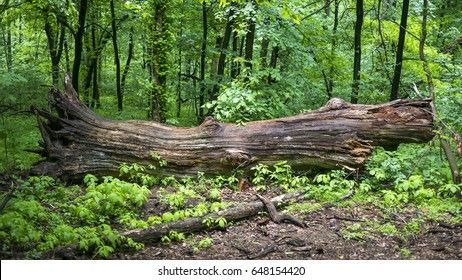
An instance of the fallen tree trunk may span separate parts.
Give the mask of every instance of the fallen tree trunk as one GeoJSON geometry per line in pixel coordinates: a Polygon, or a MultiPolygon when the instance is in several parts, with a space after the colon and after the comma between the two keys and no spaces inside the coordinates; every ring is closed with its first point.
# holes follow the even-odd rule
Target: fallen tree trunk
{"type": "MultiPolygon", "coordinates": [[[[254,202],[242,203],[233,207],[214,213],[206,215],[202,217],[193,218],[189,218],[180,221],[157,225],[146,229],[138,229],[127,231],[123,235],[131,238],[135,241],[144,243],[149,242],[155,242],[160,240],[163,236],[167,235],[172,231],[184,233],[189,233],[196,232],[207,229],[213,229],[218,228],[218,225],[213,222],[220,218],[224,218],[228,222],[241,220],[256,215],[267,207],[262,201],[256,201],[254,202]],[[210,225],[204,222],[207,220],[213,221],[210,225]]],[[[304,197],[302,192],[295,192],[278,196],[268,201],[267,203],[272,203],[273,207],[277,207],[284,203],[304,197]]]]}
{"type": "Polygon", "coordinates": [[[119,165],[125,163],[153,164],[150,154],[156,153],[169,163],[165,168],[147,171],[156,174],[182,176],[196,175],[198,171],[208,174],[228,173],[238,168],[248,168],[256,163],[271,164],[278,161],[285,160],[296,169],[305,169],[310,167],[333,168],[349,167],[354,168],[361,166],[371,153],[374,147],[394,148],[401,143],[422,143],[433,139],[433,118],[431,113],[430,100],[399,100],[379,105],[354,105],[335,98],[329,101],[327,105],[315,111],[291,117],[262,121],[249,122],[241,126],[220,123],[210,118],[206,119],[200,126],[192,128],[178,128],[147,121],[114,121],[100,117],[79,101],[75,92],[67,79],[65,91],[61,92],[55,89],[51,91],[54,106],[58,112],[58,116],[34,108],[43,140],[41,154],[47,159],[34,168],[35,173],[77,178],[87,173],[100,174],[117,174],[119,165]]]}

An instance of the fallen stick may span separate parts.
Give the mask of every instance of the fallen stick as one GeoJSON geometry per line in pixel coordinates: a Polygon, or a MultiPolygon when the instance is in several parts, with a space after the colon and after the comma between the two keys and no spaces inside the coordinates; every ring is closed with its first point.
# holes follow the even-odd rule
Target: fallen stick
{"type": "MultiPolygon", "coordinates": [[[[179,221],[157,225],[144,229],[136,229],[125,232],[123,235],[133,239],[134,241],[147,243],[159,241],[164,236],[169,234],[169,232],[174,231],[184,233],[197,232],[203,230],[218,229],[217,225],[208,226],[202,221],[209,219],[215,220],[219,218],[225,218],[227,222],[236,221],[244,219],[256,215],[265,209],[266,207],[262,201],[253,201],[255,202],[243,203],[235,206],[218,212],[209,214],[202,217],[189,218],[179,221]]],[[[286,203],[292,200],[297,199],[303,196],[303,192],[295,192],[278,196],[272,199],[271,198],[271,203],[277,207],[283,203],[286,203]]]]}
{"type": "Polygon", "coordinates": [[[288,214],[283,213],[283,214],[279,213],[273,203],[268,199],[258,194],[255,195],[264,203],[264,204],[267,210],[271,220],[276,223],[286,222],[291,223],[299,227],[304,228],[305,226],[303,223],[294,217],[288,214]]]}

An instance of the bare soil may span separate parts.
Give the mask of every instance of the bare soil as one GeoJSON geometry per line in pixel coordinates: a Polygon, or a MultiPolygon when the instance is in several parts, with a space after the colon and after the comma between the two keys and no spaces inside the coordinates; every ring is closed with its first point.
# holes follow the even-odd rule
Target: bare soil
{"type": "MultiPolygon", "coordinates": [[[[384,214],[382,210],[373,205],[363,204],[358,204],[344,208],[326,206],[314,212],[294,215],[304,222],[306,227],[302,228],[286,223],[277,224],[271,221],[265,213],[253,218],[234,223],[222,231],[202,232],[192,235],[184,241],[165,244],[159,243],[148,245],[143,250],[136,252],[127,252],[114,255],[115,259],[312,259],[316,260],[321,259],[462,259],[462,224],[452,225],[442,222],[425,221],[421,226],[419,232],[406,237],[401,232],[393,234],[388,234],[375,230],[367,230],[368,221],[374,221],[378,225],[388,223],[395,225],[397,229],[401,229],[414,218],[421,217],[422,213],[414,209],[406,209],[392,215],[384,214]],[[365,230],[362,235],[353,238],[344,233],[354,224],[359,224],[365,230]],[[205,249],[194,249],[198,241],[208,237],[213,238],[213,245],[205,249]]],[[[249,193],[229,193],[227,198],[236,201],[254,200],[255,196],[249,193]]]]}

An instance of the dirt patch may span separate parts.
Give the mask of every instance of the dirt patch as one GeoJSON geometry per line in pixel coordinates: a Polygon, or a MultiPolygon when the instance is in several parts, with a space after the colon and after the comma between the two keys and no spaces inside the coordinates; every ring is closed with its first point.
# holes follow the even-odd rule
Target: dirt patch
{"type": "MultiPolygon", "coordinates": [[[[291,224],[277,224],[271,221],[265,214],[232,224],[223,231],[202,232],[192,235],[184,241],[165,244],[159,243],[146,246],[143,250],[137,252],[115,254],[114,258],[119,259],[462,259],[462,225],[452,225],[421,220],[416,231],[409,233],[405,231],[414,220],[421,218],[419,211],[410,209],[400,211],[399,214],[387,215],[375,206],[362,204],[350,206],[346,208],[324,207],[311,213],[295,215],[306,224],[306,228],[297,227],[291,224]],[[213,238],[213,245],[207,248],[198,250],[196,244],[205,238],[213,238]]],[[[249,197],[240,197],[241,201],[249,200],[249,197]]]]}

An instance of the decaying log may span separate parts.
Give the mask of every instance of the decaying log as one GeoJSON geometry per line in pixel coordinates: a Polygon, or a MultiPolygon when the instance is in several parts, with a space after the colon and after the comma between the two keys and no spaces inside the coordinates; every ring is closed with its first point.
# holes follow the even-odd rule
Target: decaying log
{"type": "MultiPolygon", "coordinates": [[[[263,202],[259,201],[254,201],[256,202],[243,203],[218,212],[195,218],[188,218],[184,220],[158,225],[145,229],[137,229],[129,231],[123,234],[127,237],[129,237],[138,242],[155,242],[160,240],[163,236],[167,235],[172,231],[187,233],[196,232],[203,230],[217,228],[217,225],[213,224],[209,226],[202,221],[209,219],[213,221],[219,218],[225,218],[227,222],[238,221],[256,215],[261,211],[265,209],[263,202]]],[[[301,191],[278,196],[272,199],[271,202],[276,207],[293,200],[303,197],[303,193],[301,191]]]]}
{"type": "Polygon", "coordinates": [[[430,106],[430,100],[399,100],[379,105],[354,105],[336,98],[332,99],[323,107],[315,111],[295,116],[263,121],[250,122],[240,126],[220,123],[210,118],[206,119],[200,126],[192,128],[178,128],[147,121],[114,121],[99,116],[79,101],[68,78],[64,92],[55,89],[51,90],[53,104],[58,112],[58,116],[34,108],[43,140],[41,153],[46,159],[34,168],[35,173],[78,178],[87,173],[111,175],[116,174],[121,163],[153,164],[150,154],[156,153],[169,163],[165,168],[148,171],[154,174],[182,176],[196,175],[199,170],[210,175],[228,173],[238,168],[248,168],[257,163],[271,164],[285,159],[294,169],[304,169],[312,167],[327,168],[355,168],[362,165],[377,145],[392,149],[401,143],[426,142],[433,138],[433,119],[430,106]]]}

